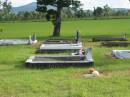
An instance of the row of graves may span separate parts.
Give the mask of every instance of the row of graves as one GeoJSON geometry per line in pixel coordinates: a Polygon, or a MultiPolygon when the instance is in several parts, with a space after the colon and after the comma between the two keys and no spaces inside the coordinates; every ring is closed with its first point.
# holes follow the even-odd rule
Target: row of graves
{"type": "Polygon", "coordinates": [[[72,66],[77,67],[86,66],[90,66],[94,64],[94,62],[92,56],[92,50],[91,48],[83,49],[84,48],[80,38],[79,32],[76,33],[76,38],[74,40],[62,39],[51,39],[45,40],[38,50],[37,51],[40,55],[33,56],[29,57],[30,58],[26,60],[26,66],[29,67],[38,67],[42,68],[41,67],[45,68],[52,67],[68,67],[72,66]],[[71,54],[67,55],[64,53],[69,51],[70,53],[71,54]],[[51,53],[51,55],[49,54],[50,55],[45,55],[45,53],[51,53]],[[54,53],[56,54],[53,54],[54,53]]]}
{"type": "MultiPolygon", "coordinates": [[[[125,47],[130,46],[130,41],[127,39],[126,34],[127,33],[123,33],[122,37],[102,37],[104,36],[100,37],[96,37],[92,38],[92,41],[95,42],[101,42],[101,46],[110,47],[125,47]]],[[[130,50],[112,50],[111,55],[116,58],[121,59],[130,59],[130,50]]]]}
{"type": "MultiPolygon", "coordinates": [[[[91,66],[95,63],[94,62],[92,55],[92,48],[84,48],[83,44],[81,40],[79,30],[78,32],[77,30],[75,39],[69,40],[71,39],[49,39],[44,41],[36,52],[37,54],[36,56],[32,56],[27,59],[25,63],[27,67],[44,67],[42,68],[51,67],[65,67],[72,66],[76,67],[87,66],[91,66]],[[69,52],[70,54],[68,55],[67,56],[65,52],[69,52]],[[46,53],[52,53],[48,55],[46,53]],[[54,53],[56,54],[53,54],[54,53]]],[[[96,37],[91,40],[94,42],[101,42],[101,45],[104,46],[111,47],[115,46],[124,47],[129,46],[130,43],[126,37],[126,34],[124,34],[123,37],[96,37]]],[[[35,34],[31,36],[30,35],[28,39],[0,39],[0,46],[18,45],[25,44],[34,44],[38,42],[36,38],[36,36],[35,34]]],[[[130,50],[112,50],[112,56],[113,56],[119,59],[130,59],[130,50]]]]}

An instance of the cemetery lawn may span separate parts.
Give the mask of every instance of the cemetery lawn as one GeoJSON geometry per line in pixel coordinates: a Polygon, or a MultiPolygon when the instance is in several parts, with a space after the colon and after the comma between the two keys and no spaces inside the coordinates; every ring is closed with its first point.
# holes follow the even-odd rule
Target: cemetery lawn
{"type": "Polygon", "coordinates": [[[130,97],[130,60],[122,60],[111,58],[110,54],[113,49],[130,49],[130,47],[115,47],[111,48],[101,47],[99,42],[89,42],[91,37],[102,35],[105,36],[121,37],[122,32],[126,32],[127,36],[130,41],[130,19],[115,19],[111,20],[91,20],[69,21],[64,21],[62,25],[61,36],[63,38],[74,38],[76,29],[80,29],[83,42],[85,47],[93,47],[93,57],[95,62],[95,66],[101,73],[102,71],[102,76],[97,78],[91,78],[87,79],[82,77],[82,74],[87,71],[90,67],[82,68],[76,68],[72,67],[66,68],[61,68],[39,69],[30,69],[25,67],[24,64],[25,61],[29,56],[34,55],[36,50],[42,42],[43,40],[48,38],[51,36],[53,28],[52,24],[49,22],[28,22],[4,23],[0,23],[0,28],[2,28],[4,32],[0,32],[0,39],[7,38],[26,38],[31,34],[35,33],[40,41],[37,45],[28,45],[6,46],[0,46],[0,97],[130,97]]]}

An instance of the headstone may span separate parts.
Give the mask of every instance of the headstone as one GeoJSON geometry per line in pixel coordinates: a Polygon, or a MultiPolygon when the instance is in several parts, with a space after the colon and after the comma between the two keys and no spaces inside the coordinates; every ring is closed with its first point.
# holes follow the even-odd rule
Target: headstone
{"type": "Polygon", "coordinates": [[[80,42],[80,32],[81,31],[77,30],[76,35],[76,40],[75,38],[77,44],[78,43],[80,42]]]}
{"type": "Polygon", "coordinates": [[[32,41],[35,41],[36,39],[36,34],[33,34],[31,38],[32,41]]]}
{"type": "Polygon", "coordinates": [[[32,44],[32,39],[30,35],[29,37],[28,44],[32,44]]]}

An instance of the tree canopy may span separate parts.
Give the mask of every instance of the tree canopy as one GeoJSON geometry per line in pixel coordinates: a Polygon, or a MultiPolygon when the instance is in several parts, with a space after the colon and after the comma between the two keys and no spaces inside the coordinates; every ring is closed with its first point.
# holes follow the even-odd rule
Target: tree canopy
{"type": "Polygon", "coordinates": [[[52,20],[54,25],[53,37],[54,36],[60,36],[61,22],[61,12],[64,7],[76,7],[77,8],[81,6],[81,4],[79,0],[37,0],[37,11],[46,13],[46,16],[47,20],[52,20]]]}

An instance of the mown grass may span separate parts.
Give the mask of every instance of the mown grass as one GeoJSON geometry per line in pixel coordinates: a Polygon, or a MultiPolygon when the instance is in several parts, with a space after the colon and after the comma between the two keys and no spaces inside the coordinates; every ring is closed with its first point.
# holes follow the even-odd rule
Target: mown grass
{"type": "MultiPolygon", "coordinates": [[[[62,37],[73,38],[71,37],[75,36],[75,32],[78,30],[80,30],[82,37],[87,38],[89,38],[93,36],[103,35],[116,36],[121,36],[122,34],[122,32],[126,32],[126,35],[127,33],[129,37],[130,29],[129,25],[130,19],[117,19],[115,20],[90,20],[72,21],[66,21],[62,23],[61,35],[62,37]]],[[[53,26],[51,22],[19,22],[17,23],[0,23],[0,28],[3,28],[3,32],[0,32],[0,38],[26,38],[30,35],[36,33],[39,39],[43,39],[44,38],[52,36],[53,26]]]]}
{"type": "MultiPolygon", "coordinates": [[[[130,86],[129,81],[130,83],[130,76],[129,78],[130,72],[130,60],[124,60],[114,59],[108,56],[113,49],[130,49],[130,47],[115,47],[111,48],[101,47],[100,43],[96,43],[88,42],[89,38],[96,36],[102,35],[113,36],[121,36],[122,32],[127,32],[127,37],[130,38],[130,29],[129,27],[130,23],[129,19],[121,19],[117,20],[97,20],[79,21],[63,22],[62,29],[62,38],[72,38],[75,34],[76,29],[80,29],[84,44],[85,47],[93,47],[93,55],[95,62],[95,67],[101,72],[103,72],[103,76],[97,78],[93,78],[87,79],[82,77],[82,74],[90,68],[76,68],[72,67],[66,68],[61,68],[39,69],[29,69],[24,66],[24,62],[30,55],[34,55],[36,50],[40,45],[33,45],[29,46],[29,45],[6,46],[1,46],[0,49],[0,97],[130,97],[130,86]]],[[[36,33],[38,37],[41,41],[46,38],[50,37],[53,26],[48,22],[24,22],[20,23],[0,23],[0,27],[4,28],[4,32],[0,32],[0,38],[25,38],[31,34],[36,33]]]]}

